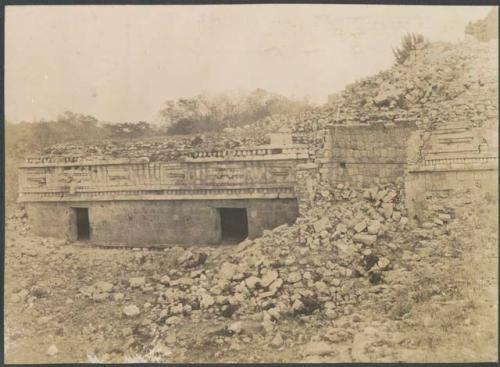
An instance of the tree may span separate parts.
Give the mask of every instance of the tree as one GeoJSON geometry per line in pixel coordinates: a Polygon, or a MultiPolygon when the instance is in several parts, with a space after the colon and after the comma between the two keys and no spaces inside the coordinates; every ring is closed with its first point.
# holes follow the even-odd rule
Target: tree
{"type": "Polygon", "coordinates": [[[136,123],[132,122],[119,123],[111,124],[107,123],[102,125],[105,130],[105,135],[111,138],[132,138],[130,139],[156,136],[160,132],[154,126],[144,121],[140,121],[136,123]]]}
{"type": "Polygon", "coordinates": [[[169,134],[183,134],[216,131],[220,131],[228,127],[237,127],[253,123],[272,114],[299,112],[311,106],[307,101],[288,98],[280,95],[269,93],[262,89],[257,89],[251,92],[235,91],[216,94],[201,94],[190,99],[183,98],[176,101],[169,100],[165,103],[164,107],[159,113],[161,119],[169,134]]]}

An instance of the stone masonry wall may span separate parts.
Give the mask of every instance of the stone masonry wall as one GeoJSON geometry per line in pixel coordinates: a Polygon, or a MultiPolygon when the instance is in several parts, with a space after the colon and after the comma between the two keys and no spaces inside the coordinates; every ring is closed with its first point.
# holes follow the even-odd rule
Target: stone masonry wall
{"type": "Polygon", "coordinates": [[[473,23],[468,24],[465,30],[465,34],[471,36],[480,41],[484,42],[488,41],[492,39],[498,39],[498,8],[493,7],[487,17],[479,20],[473,23]]]}
{"type": "Polygon", "coordinates": [[[465,169],[443,170],[412,172],[408,175],[405,185],[406,196],[405,201],[406,206],[412,218],[415,217],[419,218],[424,217],[423,213],[427,210],[426,203],[427,197],[443,194],[451,194],[460,190],[467,190],[475,192],[481,195],[489,195],[492,197],[498,197],[498,167],[493,167],[471,168],[465,169]]]}
{"type": "Polygon", "coordinates": [[[247,208],[249,238],[254,238],[262,235],[264,229],[271,229],[285,223],[292,224],[298,215],[297,201],[293,199],[255,199],[251,200],[233,200],[141,201],[99,202],[58,203],[25,203],[34,233],[38,235],[76,240],[76,223],[75,214],[72,208],[80,207],[89,208],[90,242],[101,245],[134,246],[169,244],[218,244],[221,239],[220,217],[216,208],[247,208]]]}
{"type": "Polygon", "coordinates": [[[332,185],[345,184],[357,187],[366,187],[400,181],[404,178],[407,162],[407,142],[415,126],[410,123],[401,123],[396,125],[373,124],[356,126],[335,126],[329,129],[330,133],[325,145],[325,157],[322,161],[322,172],[326,172],[326,178],[332,185]]]}

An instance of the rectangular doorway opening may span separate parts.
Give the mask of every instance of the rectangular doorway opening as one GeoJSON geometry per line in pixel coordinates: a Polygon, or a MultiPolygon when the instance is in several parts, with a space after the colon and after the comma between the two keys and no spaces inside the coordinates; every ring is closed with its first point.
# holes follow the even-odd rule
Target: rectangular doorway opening
{"type": "Polygon", "coordinates": [[[76,224],[77,240],[81,241],[90,240],[90,226],[89,219],[88,208],[73,208],[74,212],[75,210],[76,224]]]}
{"type": "Polygon", "coordinates": [[[221,243],[238,243],[242,241],[248,237],[248,229],[247,208],[220,208],[219,211],[220,215],[221,231],[221,243]]]}

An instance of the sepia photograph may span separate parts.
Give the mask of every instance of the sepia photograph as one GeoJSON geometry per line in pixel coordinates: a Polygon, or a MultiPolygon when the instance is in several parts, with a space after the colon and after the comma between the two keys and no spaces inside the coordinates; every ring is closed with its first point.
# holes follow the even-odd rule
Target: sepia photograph
{"type": "Polygon", "coordinates": [[[67,2],[61,5],[4,5],[4,154],[5,158],[4,335],[5,364],[104,363],[382,363],[483,362],[498,363],[498,257],[499,7],[490,5],[235,4],[77,5],[67,2]]]}

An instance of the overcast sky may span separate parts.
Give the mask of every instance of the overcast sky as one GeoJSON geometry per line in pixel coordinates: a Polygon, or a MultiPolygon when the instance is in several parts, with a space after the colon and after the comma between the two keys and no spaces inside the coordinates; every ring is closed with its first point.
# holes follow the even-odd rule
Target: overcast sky
{"type": "Polygon", "coordinates": [[[392,48],[399,45],[401,36],[408,32],[422,33],[431,40],[458,41],[464,39],[464,28],[468,22],[484,17],[490,11],[490,7],[325,5],[124,6],[6,6],[5,78],[6,118],[10,121],[52,119],[66,110],[93,115],[100,120],[116,122],[145,120],[153,121],[165,100],[193,96],[201,92],[260,88],[290,96],[309,96],[320,102],[325,102],[328,94],[341,89],[347,84],[388,67],[393,63],[392,48]]]}

